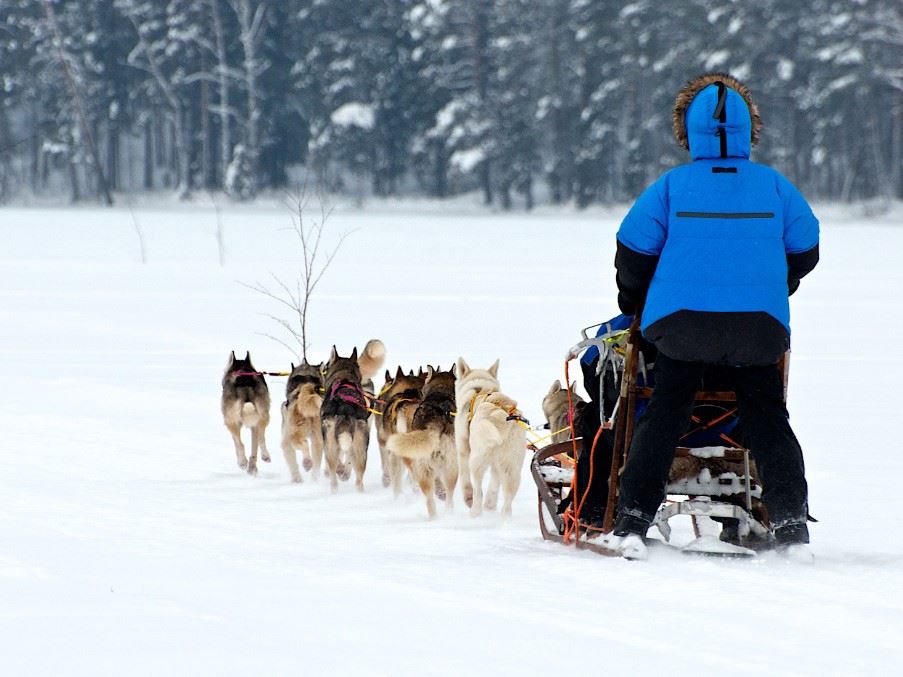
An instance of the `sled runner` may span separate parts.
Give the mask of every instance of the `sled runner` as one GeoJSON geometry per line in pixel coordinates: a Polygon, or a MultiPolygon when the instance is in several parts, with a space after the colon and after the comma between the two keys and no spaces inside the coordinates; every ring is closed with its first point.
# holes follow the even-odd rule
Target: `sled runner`
{"type": "MultiPolygon", "coordinates": [[[[610,556],[620,554],[601,545],[597,536],[611,531],[614,522],[619,478],[625,463],[638,416],[646,406],[654,387],[654,365],[644,354],[636,321],[624,329],[617,328],[617,324],[600,325],[599,335],[590,338],[583,329],[584,339],[570,350],[569,361],[587,351],[598,352],[596,374],[600,374],[598,403],[602,425],[592,449],[603,437],[611,442],[611,464],[609,473],[595,473],[591,466],[587,485],[579,488],[575,462],[584,445],[576,430],[571,440],[545,446],[534,453],[530,469],[538,490],[539,525],[543,538],[610,556]],[[586,525],[583,512],[588,489],[595,482],[607,482],[609,491],[602,527],[586,525]]],[[[679,549],[685,552],[748,558],[768,543],[767,515],[761,502],[761,487],[748,449],[735,438],[743,435],[739,429],[736,394],[727,388],[697,391],[691,426],[677,447],[667,486],[666,497],[653,522],[663,540],[649,539],[650,544],[670,544],[673,517],[690,516],[696,538],[679,549]]],[[[789,361],[786,354],[780,364],[783,373],[785,401],[789,361]]]]}

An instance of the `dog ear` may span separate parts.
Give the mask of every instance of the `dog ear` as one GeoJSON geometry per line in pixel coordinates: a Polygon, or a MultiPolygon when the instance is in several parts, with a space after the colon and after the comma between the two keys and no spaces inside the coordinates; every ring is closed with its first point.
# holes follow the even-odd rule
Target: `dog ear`
{"type": "Polygon", "coordinates": [[[574,381],[570,384],[569,389],[573,395],[574,394],[576,385],[576,381],[574,381]]]}
{"type": "Polygon", "coordinates": [[[398,379],[404,377],[404,373],[401,366],[399,365],[396,372],[395,379],[398,379]]]}
{"type": "Polygon", "coordinates": [[[351,356],[350,354],[350,359],[354,361],[358,361],[358,352],[356,346],[353,350],[351,356]]]}
{"type": "Polygon", "coordinates": [[[456,363],[458,371],[461,377],[466,376],[470,371],[470,367],[466,362],[463,357],[459,357],[456,363]]]}
{"type": "Polygon", "coordinates": [[[296,367],[295,366],[293,362],[290,363],[291,366],[290,371],[294,371],[296,367]]]}
{"type": "Polygon", "coordinates": [[[250,361],[250,355],[249,351],[246,351],[245,361],[250,361]]]}
{"type": "Polygon", "coordinates": [[[427,369],[427,374],[426,378],[425,383],[429,383],[430,381],[433,377],[435,372],[434,371],[432,366],[428,364],[427,369]]]}
{"type": "Polygon", "coordinates": [[[385,371],[385,375],[384,379],[387,383],[391,381],[392,377],[390,372],[388,369],[385,371]]]}
{"type": "Polygon", "coordinates": [[[423,376],[424,372],[423,368],[421,365],[418,369],[418,373],[417,376],[419,377],[423,376]]]}
{"type": "Polygon", "coordinates": [[[548,395],[551,395],[561,390],[561,385],[560,380],[556,379],[553,383],[548,392],[548,395]]]}
{"type": "Polygon", "coordinates": [[[456,376],[456,366],[454,363],[451,367],[450,372],[453,376],[456,376]]]}
{"type": "Polygon", "coordinates": [[[500,360],[498,359],[489,367],[488,371],[493,378],[497,378],[500,360]]]}
{"type": "Polygon", "coordinates": [[[337,346],[333,345],[331,351],[329,361],[330,363],[334,361],[338,356],[336,347],[337,346]]]}

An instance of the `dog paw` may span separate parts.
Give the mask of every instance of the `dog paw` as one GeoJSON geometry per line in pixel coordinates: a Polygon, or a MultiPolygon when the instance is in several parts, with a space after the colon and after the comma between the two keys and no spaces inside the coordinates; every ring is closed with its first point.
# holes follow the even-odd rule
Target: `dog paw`
{"type": "Polygon", "coordinates": [[[248,467],[248,459],[246,458],[242,458],[238,459],[238,464],[240,468],[245,469],[248,467]]]}
{"type": "Polygon", "coordinates": [[[434,490],[436,497],[440,500],[446,500],[446,496],[447,496],[445,488],[438,480],[435,484],[435,488],[434,490]]]}
{"type": "Polygon", "coordinates": [[[336,469],[336,474],[341,481],[346,481],[350,478],[351,474],[349,467],[343,464],[339,464],[336,469]]]}
{"type": "Polygon", "coordinates": [[[382,475],[382,484],[385,488],[389,487],[391,483],[391,479],[389,473],[385,472],[382,475]]]}
{"type": "Polygon", "coordinates": [[[484,509],[488,511],[495,511],[497,506],[497,496],[487,496],[484,502],[484,509]]]}
{"type": "Polygon", "coordinates": [[[361,480],[357,480],[356,485],[356,487],[357,491],[362,493],[364,492],[364,488],[363,481],[361,480]]]}
{"type": "Polygon", "coordinates": [[[247,468],[247,473],[252,476],[256,476],[258,471],[256,465],[257,464],[249,464],[247,468]]]}
{"type": "Polygon", "coordinates": [[[266,463],[270,463],[271,462],[271,458],[269,454],[262,454],[261,456],[261,460],[266,463]]]}
{"type": "Polygon", "coordinates": [[[308,458],[304,458],[302,462],[302,465],[305,471],[309,471],[313,468],[313,463],[312,459],[308,458]]]}
{"type": "Polygon", "coordinates": [[[473,506],[473,487],[464,487],[463,492],[463,496],[465,504],[470,508],[474,507],[473,506]]]}
{"type": "Polygon", "coordinates": [[[300,474],[293,474],[292,477],[292,482],[300,484],[303,480],[300,474]]]}

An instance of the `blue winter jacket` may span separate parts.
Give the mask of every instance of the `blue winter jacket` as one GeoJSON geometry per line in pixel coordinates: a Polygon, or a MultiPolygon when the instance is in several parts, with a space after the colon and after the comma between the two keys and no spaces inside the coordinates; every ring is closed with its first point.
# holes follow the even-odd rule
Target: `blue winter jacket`
{"type": "MultiPolygon", "coordinates": [[[[666,334],[682,329],[656,323],[677,314],[704,322],[710,332],[727,331],[727,336],[711,338],[720,343],[715,350],[696,352],[690,344],[669,352],[666,340],[658,347],[674,358],[742,364],[773,361],[789,343],[790,321],[788,296],[800,282],[788,267],[794,255],[817,251],[820,225],[800,192],[776,170],[750,161],[751,115],[744,99],[733,89],[712,84],[698,92],[686,112],[686,125],[692,162],[669,171],[642,193],[623,221],[617,235],[620,250],[655,267],[645,295],[641,324],[645,336],[659,345],[663,327],[666,334]],[[738,352],[731,341],[751,341],[747,320],[768,323],[770,317],[776,333],[779,322],[786,345],[771,349],[763,359],[746,355],[755,345],[738,352]]],[[[619,287],[622,277],[623,257],[619,253],[619,287]]]]}

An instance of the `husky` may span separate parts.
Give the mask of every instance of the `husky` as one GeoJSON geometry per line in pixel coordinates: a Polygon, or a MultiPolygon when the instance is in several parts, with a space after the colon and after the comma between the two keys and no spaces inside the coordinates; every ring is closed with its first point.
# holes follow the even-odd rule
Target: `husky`
{"type": "Polygon", "coordinates": [[[577,435],[580,435],[579,416],[582,410],[586,405],[582,398],[575,393],[576,382],[571,383],[568,389],[563,388],[560,381],[556,379],[542,402],[542,407],[551,435],[551,442],[556,443],[571,440],[571,427],[569,419],[569,393],[574,406],[574,417],[573,428],[577,435]]]}
{"type": "Polygon", "coordinates": [[[436,509],[433,494],[435,489],[438,496],[446,501],[446,510],[451,511],[453,507],[453,497],[458,478],[458,461],[455,446],[453,417],[455,413],[455,365],[448,371],[435,370],[430,366],[427,371],[419,405],[414,412],[409,431],[396,433],[387,438],[387,446],[393,455],[401,458],[424,494],[430,519],[436,518],[436,509]]]}
{"type": "Polygon", "coordinates": [[[499,382],[497,378],[499,360],[495,361],[488,369],[471,369],[462,357],[459,357],[456,366],[455,398],[459,412],[455,419],[455,442],[458,454],[460,476],[464,501],[468,507],[473,507],[473,486],[470,469],[471,444],[470,439],[470,424],[475,404],[475,399],[478,394],[495,392],[499,390],[499,382]]]}
{"type": "Polygon", "coordinates": [[[410,431],[414,414],[419,404],[425,376],[422,372],[415,376],[413,369],[406,375],[399,365],[394,378],[386,370],[386,382],[381,395],[381,415],[376,424],[377,434],[383,466],[383,486],[391,486],[396,497],[400,494],[404,468],[401,458],[391,453],[387,445],[389,437],[396,433],[406,433],[410,431]]]}
{"type": "Polygon", "coordinates": [[[500,484],[504,492],[504,502],[501,513],[505,517],[510,516],[512,503],[519,487],[526,446],[526,433],[520,422],[525,419],[517,408],[517,402],[500,392],[478,393],[470,428],[470,443],[472,451],[470,462],[474,488],[471,516],[478,516],[484,509],[495,510],[500,484]],[[483,476],[488,468],[490,472],[490,488],[483,503],[483,476]]]}
{"type": "Polygon", "coordinates": [[[355,473],[356,486],[359,491],[363,491],[363,477],[366,467],[369,438],[369,408],[367,398],[363,390],[357,348],[354,349],[350,357],[340,357],[333,345],[329,362],[326,366],[324,378],[324,397],[320,411],[326,463],[332,491],[337,491],[337,479],[350,479],[352,467],[355,473]]]}
{"type": "Polygon", "coordinates": [[[265,430],[269,422],[270,399],[268,387],[263,376],[257,374],[248,351],[244,359],[237,359],[233,350],[229,358],[222,381],[221,409],[225,425],[233,438],[238,465],[252,475],[256,475],[258,447],[263,461],[270,462],[270,456],[266,447],[265,430]],[[246,457],[244,445],[241,440],[241,430],[243,426],[251,429],[251,453],[250,460],[246,457]]]}
{"type": "Polygon", "coordinates": [[[291,371],[286,386],[286,399],[282,406],[282,449],[293,482],[300,483],[302,479],[296,456],[296,449],[301,449],[303,456],[303,468],[310,472],[315,480],[319,477],[323,454],[323,436],[320,417],[320,409],[323,401],[322,392],[322,364],[310,365],[305,358],[297,367],[292,362],[291,371]]]}

